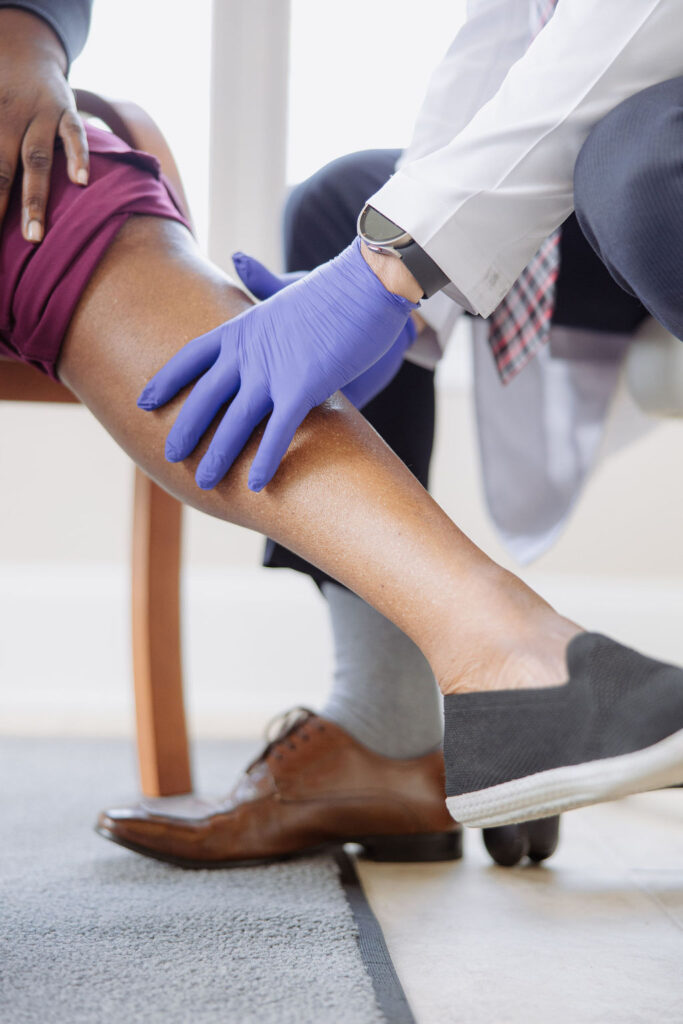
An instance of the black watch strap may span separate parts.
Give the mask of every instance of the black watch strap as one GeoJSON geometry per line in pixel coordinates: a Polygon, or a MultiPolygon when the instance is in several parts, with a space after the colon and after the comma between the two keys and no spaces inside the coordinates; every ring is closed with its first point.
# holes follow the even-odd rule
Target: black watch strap
{"type": "Polygon", "coordinates": [[[438,265],[412,237],[409,233],[367,203],[358,217],[357,229],[359,235],[371,249],[393,255],[402,259],[407,267],[423,290],[423,298],[430,297],[449,283],[449,278],[438,265]]]}
{"type": "Polygon", "coordinates": [[[443,288],[449,281],[448,277],[431,257],[414,240],[407,245],[397,250],[407,268],[415,278],[423,290],[423,297],[428,298],[443,288]]]}

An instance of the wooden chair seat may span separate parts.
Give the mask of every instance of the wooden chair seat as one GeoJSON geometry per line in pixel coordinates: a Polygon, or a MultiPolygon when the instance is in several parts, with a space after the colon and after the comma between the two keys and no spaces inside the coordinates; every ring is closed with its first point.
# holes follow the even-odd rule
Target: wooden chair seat
{"type": "MultiPolygon", "coordinates": [[[[188,741],[184,707],[181,663],[179,590],[180,578],[182,505],[135,467],[132,552],[132,641],[138,753],[142,792],[150,797],[189,793],[192,788],[188,741]]],[[[78,110],[84,115],[98,118],[130,146],[152,153],[160,162],[163,171],[189,210],[175,160],[160,130],[149,116],[135,104],[109,101],[93,93],[76,90],[78,110]]],[[[66,403],[78,402],[77,397],[64,386],[27,365],[0,358],[0,400],[66,403]]]]}

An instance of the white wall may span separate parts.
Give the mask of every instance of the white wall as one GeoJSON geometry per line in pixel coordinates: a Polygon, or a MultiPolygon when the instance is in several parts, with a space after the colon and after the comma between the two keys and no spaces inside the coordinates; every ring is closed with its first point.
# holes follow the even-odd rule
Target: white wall
{"type": "Polygon", "coordinates": [[[287,180],[293,182],[302,180],[328,161],[340,155],[365,148],[404,147],[410,140],[412,127],[431,74],[464,20],[465,0],[427,0],[417,6],[413,0],[347,0],[342,4],[321,3],[317,0],[292,0],[292,17],[289,92],[289,137],[287,155],[287,180]]]}
{"type": "Polygon", "coordinates": [[[133,100],[149,112],[164,132],[179,165],[201,241],[206,243],[208,223],[208,165],[210,97],[211,0],[142,0],[95,0],[90,35],[84,51],[74,62],[70,75],[71,85],[99,92],[109,98],[133,100]]]}

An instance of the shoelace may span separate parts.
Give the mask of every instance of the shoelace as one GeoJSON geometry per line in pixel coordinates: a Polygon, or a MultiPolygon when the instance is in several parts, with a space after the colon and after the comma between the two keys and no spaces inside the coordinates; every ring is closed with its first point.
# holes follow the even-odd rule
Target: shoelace
{"type": "Polygon", "coordinates": [[[264,731],[264,737],[266,741],[266,746],[250,765],[248,770],[259,762],[265,761],[276,748],[282,744],[315,713],[310,709],[303,706],[296,706],[270,720],[264,731]]]}

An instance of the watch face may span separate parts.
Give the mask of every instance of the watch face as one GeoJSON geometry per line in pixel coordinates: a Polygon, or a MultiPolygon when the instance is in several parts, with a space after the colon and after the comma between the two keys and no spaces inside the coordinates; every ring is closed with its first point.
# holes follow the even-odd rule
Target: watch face
{"type": "Polygon", "coordinates": [[[360,233],[376,244],[395,244],[403,240],[409,240],[410,236],[393,222],[370,206],[366,206],[361,216],[360,225],[360,233]]]}

